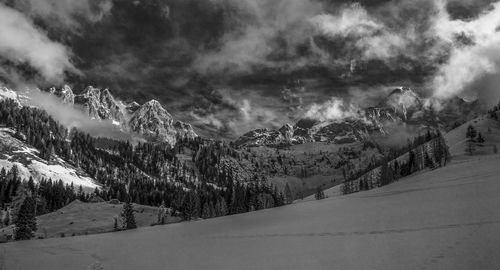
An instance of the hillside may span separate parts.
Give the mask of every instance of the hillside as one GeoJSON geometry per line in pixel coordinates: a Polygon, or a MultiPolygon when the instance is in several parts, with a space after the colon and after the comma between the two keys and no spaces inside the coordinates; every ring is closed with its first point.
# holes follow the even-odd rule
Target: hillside
{"type": "MultiPolygon", "coordinates": [[[[500,122],[491,118],[486,115],[483,115],[466,122],[462,125],[444,134],[443,136],[449,148],[450,154],[452,156],[451,163],[456,163],[465,162],[471,159],[477,158],[477,156],[481,156],[494,154],[494,147],[500,147],[500,122]],[[466,152],[467,146],[465,135],[466,135],[466,131],[469,126],[473,126],[484,138],[485,142],[480,144],[478,143],[475,144],[475,150],[472,157],[466,152]]],[[[335,187],[325,189],[324,192],[327,197],[342,196],[341,186],[333,186],[335,187]]],[[[304,198],[305,201],[314,200],[314,195],[304,198]]]]}
{"type": "Polygon", "coordinates": [[[78,237],[9,243],[0,246],[4,269],[135,269],[157,269],[167,266],[172,269],[359,269],[499,269],[500,259],[496,254],[500,247],[500,196],[499,165],[500,155],[483,156],[475,156],[436,170],[423,172],[387,186],[355,194],[295,204],[279,208],[202,221],[157,227],[151,227],[125,232],[78,237]]]}
{"type": "Polygon", "coordinates": [[[338,185],[344,180],[343,173],[343,168],[349,168],[353,170],[362,169],[373,160],[381,157],[381,153],[376,148],[370,147],[360,142],[356,142],[342,145],[326,142],[308,142],[308,143],[293,145],[277,149],[272,147],[267,146],[251,147],[240,150],[241,156],[245,157],[240,162],[243,168],[264,175],[272,183],[283,189],[288,184],[295,198],[301,198],[313,194],[318,187],[325,189],[338,185]]]}
{"type": "Polygon", "coordinates": [[[20,175],[23,179],[27,179],[31,176],[38,180],[42,178],[51,179],[54,181],[62,180],[64,184],[71,185],[72,182],[75,187],[81,186],[85,188],[89,191],[93,191],[98,185],[95,180],[91,178],[80,169],[73,166],[60,158],[56,156],[49,162],[39,157],[39,151],[30,145],[14,137],[14,133],[13,129],[0,127],[0,167],[9,170],[15,165],[19,168],[20,175]]]}
{"type": "MultiPolygon", "coordinates": [[[[76,200],[68,205],[54,212],[37,217],[37,223],[38,229],[36,234],[36,238],[48,238],[77,235],[83,235],[110,232],[114,230],[114,216],[119,218],[122,210],[123,204],[111,204],[107,202],[90,203],[86,203],[76,200]]],[[[134,204],[136,222],[138,227],[150,226],[156,222],[157,218],[158,208],[154,207],[134,204]]],[[[0,229],[0,239],[12,233],[12,226],[0,229]]],[[[166,223],[178,222],[182,219],[178,217],[167,216],[166,223]]]]}
{"type": "Polygon", "coordinates": [[[466,150],[466,140],[465,136],[468,126],[473,126],[477,131],[477,132],[481,133],[485,140],[485,143],[477,146],[475,154],[481,155],[482,154],[491,154],[493,151],[493,145],[500,147],[500,122],[484,115],[469,121],[457,128],[449,132],[444,136],[450,149],[451,154],[458,157],[462,156],[467,155],[466,150]]]}

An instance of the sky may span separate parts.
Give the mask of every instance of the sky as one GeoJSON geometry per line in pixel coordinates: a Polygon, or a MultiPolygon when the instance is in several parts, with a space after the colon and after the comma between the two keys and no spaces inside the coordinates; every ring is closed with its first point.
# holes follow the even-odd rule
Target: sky
{"type": "Polygon", "coordinates": [[[232,139],[254,128],[276,128],[306,116],[321,119],[335,119],[349,115],[353,108],[371,105],[397,86],[410,86],[423,95],[443,99],[459,96],[482,99],[489,101],[500,99],[498,66],[500,62],[500,4],[493,0],[248,0],[0,0],[0,78],[4,83],[16,86],[35,85],[42,88],[70,84],[78,93],[87,85],[109,88],[114,95],[125,101],[137,100],[140,104],[153,98],[161,101],[168,111],[178,119],[191,123],[200,135],[232,139]]]}

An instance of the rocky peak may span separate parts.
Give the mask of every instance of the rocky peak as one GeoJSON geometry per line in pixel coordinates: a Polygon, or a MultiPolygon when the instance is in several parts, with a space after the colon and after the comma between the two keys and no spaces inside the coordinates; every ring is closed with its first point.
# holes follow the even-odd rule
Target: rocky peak
{"type": "Polygon", "coordinates": [[[418,94],[409,88],[401,87],[392,91],[389,96],[385,99],[379,107],[384,108],[390,108],[403,117],[403,119],[408,120],[413,112],[417,111],[422,109],[423,104],[421,99],[418,94]]]}
{"type": "Polygon", "coordinates": [[[313,138],[310,136],[309,131],[300,127],[294,126],[288,123],[279,129],[275,130],[265,128],[263,129],[257,129],[249,132],[243,135],[234,142],[237,147],[250,146],[250,147],[257,146],[278,146],[298,144],[309,142],[313,141],[313,138]]]}
{"type": "Polygon", "coordinates": [[[178,137],[186,137],[193,138],[197,136],[191,126],[191,125],[178,121],[174,121],[172,117],[168,112],[157,100],[151,100],[138,108],[132,115],[129,122],[130,129],[151,139],[169,143],[170,145],[174,145],[178,137]]]}
{"type": "Polygon", "coordinates": [[[62,103],[66,104],[73,105],[75,101],[75,96],[70,86],[66,85],[65,84],[62,88],[58,89],[57,89],[54,87],[53,87],[49,89],[49,93],[53,94],[54,95],[60,99],[62,103]]]}
{"type": "Polygon", "coordinates": [[[147,102],[141,106],[137,110],[132,117],[138,120],[157,120],[165,123],[172,124],[173,120],[172,117],[169,112],[165,109],[163,107],[159,102],[153,99],[153,100],[147,102]]]}
{"type": "Polygon", "coordinates": [[[75,96],[75,103],[80,105],[84,108],[91,118],[107,120],[108,119],[121,124],[125,123],[125,117],[118,104],[108,89],[101,90],[101,89],[89,86],[79,95],[75,96]]]}
{"type": "Polygon", "coordinates": [[[293,137],[294,133],[294,129],[293,126],[289,123],[286,124],[278,130],[284,137],[289,139],[293,137]]]}
{"type": "Polygon", "coordinates": [[[141,106],[140,104],[134,101],[126,104],[125,105],[125,110],[128,112],[126,113],[132,114],[136,112],[141,106]]]}

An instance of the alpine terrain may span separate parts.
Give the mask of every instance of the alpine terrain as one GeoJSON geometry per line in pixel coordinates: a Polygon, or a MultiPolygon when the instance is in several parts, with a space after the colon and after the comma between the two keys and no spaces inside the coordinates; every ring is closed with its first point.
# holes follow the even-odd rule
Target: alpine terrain
{"type": "Polygon", "coordinates": [[[500,153],[500,89],[500,0],[168,0],[0,0],[0,270],[57,269],[229,269],[500,269],[500,153]]]}

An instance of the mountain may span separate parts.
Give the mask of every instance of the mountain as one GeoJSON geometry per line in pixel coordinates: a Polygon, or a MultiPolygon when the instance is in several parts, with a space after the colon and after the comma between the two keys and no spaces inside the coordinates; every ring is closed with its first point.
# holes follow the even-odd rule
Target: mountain
{"type": "Polygon", "coordinates": [[[134,101],[127,103],[115,99],[109,90],[97,88],[90,86],[86,87],[82,93],[75,95],[70,87],[66,85],[60,89],[50,88],[48,92],[59,98],[62,103],[73,105],[81,107],[90,118],[98,120],[111,120],[114,125],[120,126],[123,131],[136,133],[156,142],[166,142],[173,146],[177,139],[185,137],[190,138],[198,137],[191,125],[174,119],[158,101],[152,100],[142,105],[134,101]]]}
{"type": "Polygon", "coordinates": [[[58,89],[57,89],[54,87],[53,87],[49,89],[49,93],[50,93],[56,96],[60,99],[62,103],[67,104],[73,105],[75,102],[75,95],[72,90],[68,85],[64,85],[62,88],[58,89]]]}
{"type": "Polygon", "coordinates": [[[272,145],[282,145],[299,144],[307,142],[311,142],[314,140],[306,131],[299,128],[290,124],[287,124],[278,130],[264,129],[259,129],[251,131],[243,135],[234,142],[238,147],[249,146],[272,145]]]}
{"type": "Polygon", "coordinates": [[[396,114],[400,116],[403,120],[407,120],[411,118],[412,114],[423,109],[423,101],[421,97],[415,92],[411,88],[402,87],[394,90],[376,107],[384,109],[390,109],[396,114]]]}
{"type": "Polygon", "coordinates": [[[89,86],[80,94],[75,96],[75,103],[83,107],[86,112],[91,118],[96,119],[105,119],[112,120],[115,125],[126,125],[125,116],[121,109],[121,108],[108,89],[100,89],[89,86]]]}
{"type": "Polygon", "coordinates": [[[194,138],[197,136],[191,125],[178,121],[174,121],[173,117],[162,106],[157,100],[151,100],[138,108],[132,115],[128,124],[131,130],[146,137],[158,141],[156,140],[167,142],[172,145],[175,144],[178,137],[183,138],[183,137],[194,138]]]}
{"type": "Polygon", "coordinates": [[[361,111],[360,117],[353,117],[340,120],[331,120],[321,121],[314,119],[300,119],[295,125],[287,124],[278,130],[264,129],[259,129],[248,132],[243,135],[234,142],[237,147],[254,146],[275,146],[300,144],[308,142],[330,142],[338,144],[344,144],[372,139],[372,135],[383,136],[389,135],[393,126],[407,128],[418,131],[429,127],[442,129],[446,131],[461,123],[473,118],[480,109],[478,102],[468,102],[458,97],[446,101],[422,98],[410,88],[402,87],[395,89],[375,106],[366,108],[361,111]]]}

